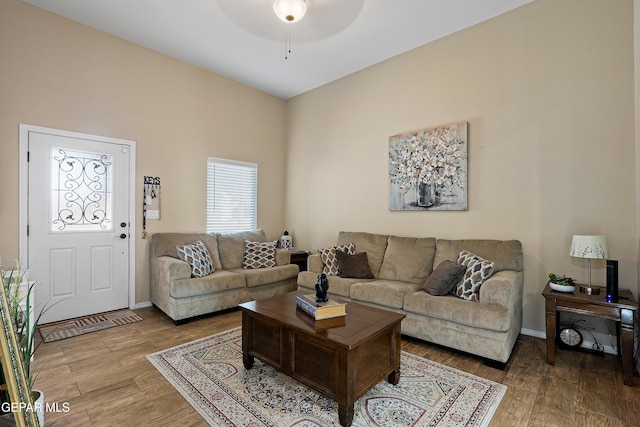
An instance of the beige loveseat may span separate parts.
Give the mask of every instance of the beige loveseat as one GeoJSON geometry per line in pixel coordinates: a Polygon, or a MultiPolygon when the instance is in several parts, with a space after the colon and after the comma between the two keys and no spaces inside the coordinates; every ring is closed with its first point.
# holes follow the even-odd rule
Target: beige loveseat
{"type": "MultiPolygon", "coordinates": [[[[355,253],[366,252],[370,269],[374,277],[370,279],[345,278],[333,275],[329,277],[329,294],[347,301],[353,301],[406,314],[402,324],[403,334],[480,356],[489,360],[504,363],[508,360],[522,326],[523,260],[521,242],[514,240],[507,241],[491,240],[449,240],[430,238],[412,238],[356,232],[339,232],[337,245],[355,244],[355,253]],[[494,263],[494,272],[479,288],[479,302],[465,300],[453,295],[435,296],[423,291],[423,284],[436,267],[445,260],[457,262],[460,250],[465,250],[494,263]]],[[[298,288],[314,292],[317,276],[323,271],[323,263],[319,253],[308,257],[308,271],[298,273],[298,288]]]]}
{"type": "Polygon", "coordinates": [[[243,268],[244,244],[245,240],[253,242],[267,242],[264,231],[260,230],[231,234],[183,233],[156,233],[152,235],[150,244],[151,302],[169,316],[177,324],[192,317],[234,307],[241,303],[257,299],[269,297],[295,290],[298,266],[290,263],[290,251],[276,249],[275,267],[248,269],[243,268]],[[176,247],[193,243],[197,241],[203,241],[211,257],[214,272],[204,277],[191,277],[192,271],[188,263],[179,259],[176,247]]]}

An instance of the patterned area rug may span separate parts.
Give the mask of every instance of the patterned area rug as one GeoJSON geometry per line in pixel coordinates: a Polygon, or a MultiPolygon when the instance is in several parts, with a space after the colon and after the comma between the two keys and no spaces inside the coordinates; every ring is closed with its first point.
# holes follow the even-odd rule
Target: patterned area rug
{"type": "MultiPolygon", "coordinates": [[[[202,416],[212,426],[305,426],[339,426],[336,402],[321,396],[307,387],[257,360],[251,370],[245,370],[242,363],[241,340],[241,328],[228,331],[146,356],[150,361],[202,416]]],[[[401,358],[401,379],[395,387],[383,380],[355,403],[353,426],[487,426],[506,390],[505,386],[428,360],[402,351],[401,358]]]]}
{"type": "Polygon", "coordinates": [[[50,342],[88,333],[123,325],[137,322],[143,319],[132,311],[127,309],[70,320],[48,326],[38,327],[44,342],[50,342]]]}

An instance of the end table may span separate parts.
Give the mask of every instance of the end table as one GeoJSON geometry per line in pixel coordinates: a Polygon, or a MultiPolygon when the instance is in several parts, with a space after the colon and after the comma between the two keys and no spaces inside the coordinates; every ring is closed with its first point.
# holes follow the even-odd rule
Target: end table
{"type": "Polygon", "coordinates": [[[297,250],[291,250],[291,258],[290,263],[299,265],[299,271],[307,271],[307,259],[309,255],[309,251],[297,250]]]}
{"type": "Polygon", "coordinates": [[[628,386],[633,386],[633,376],[634,368],[633,363],[635,319],[638,309],[638,305],[629,289],[619,289],[619,299],[614,302],[607,302],[605,290],[596,295],[583,294],[577,291],[569,293],[553,291],[548,283],[541,294],[545,297],[546,324],[547,363],[553,365],[555,361],[555,350],[559,327],[558,317],[562,312],[585,316],[612,320],[616,322],[618,345],[618,355],[622,360],[624,384],[628,386]]]}

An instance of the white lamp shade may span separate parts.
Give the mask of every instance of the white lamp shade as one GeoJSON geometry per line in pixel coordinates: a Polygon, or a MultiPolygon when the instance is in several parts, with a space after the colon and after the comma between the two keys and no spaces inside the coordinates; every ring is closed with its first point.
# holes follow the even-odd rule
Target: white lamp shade
{"type": "Polygon", "coordinates": [[[605,235],[574,235],[571,242],[570,256],[583,258],[598,259],[605,259],[609,257],[608,249],[605,235]]]}
{"type": "Polygon", "coordinates": [[[306,7],[305,0],[275,0],[273,4],[273,8],[276,15],[282,20],[286,22],[295,22],[301,19],[305,15],[306,11],[306,7]]]}

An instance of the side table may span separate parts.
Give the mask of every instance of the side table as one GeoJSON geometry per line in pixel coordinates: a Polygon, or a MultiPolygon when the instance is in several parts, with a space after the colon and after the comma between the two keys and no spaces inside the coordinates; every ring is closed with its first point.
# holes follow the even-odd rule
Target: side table
{"type": "Polygon", "coordinates": [[[619,299],[614,302],[607,302],[604,289],[597,295],[583,294],[577,291],[569,293],[555,291],[547,284],[542,294],[545,298],[547,359],[547,363],[553,365],[555,361],[555,351],[559,330],[558,318],[560,313],[570,313],[578,315],[611,320],[615,321],[618,339],[618,355],[622,360],[624,384],[628,386],[633,386],[633,375],[634,369],[633,362],[635,317],[639,307],[630,290],[624,289],[619,290],[619,299]]]}
{"type": "Polygon", "coordinates": [[[297,264],[299,266],[299,270],[302,271],[306,271],[307,269],[307,259],[309,255],[309,251],[295,250],[291,250],[291,258],[290,262],[293,264],[297,264]]]}

